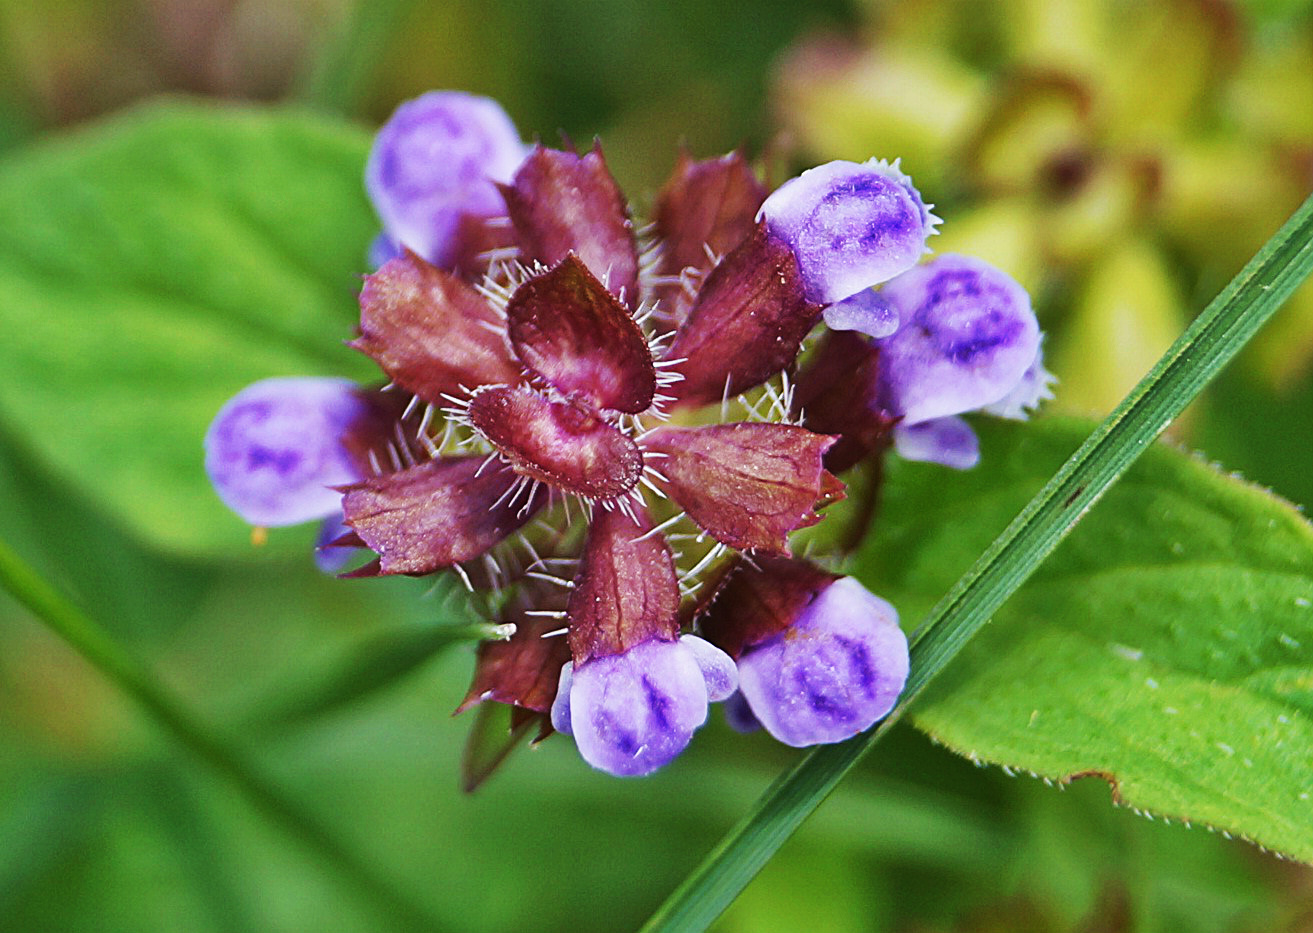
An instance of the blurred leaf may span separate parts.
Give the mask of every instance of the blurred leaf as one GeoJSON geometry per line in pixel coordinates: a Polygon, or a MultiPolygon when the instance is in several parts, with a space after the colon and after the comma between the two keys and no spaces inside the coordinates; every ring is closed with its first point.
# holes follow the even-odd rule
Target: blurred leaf
{"type": "Polygon", "coordinates": [[[1108,251],[1094,262],[1073,303],[1060,346],[1050,365],[1059,378],[1058,401],[1066,411],[1085,413],[1109,411],[1141,379],[1182,330],[1184,315],[1169,266],[1153,243],[1137,238],[1108,251]]]}
{"type": "Polygon", "coordinates": [[[353,321],[355,282],[374,223],[359,182],[368,138],[354,128],[288,112],[208,107],[175,103],[157,105],[15,153],[0,162],[0,321],[7,336],[0,350],[0,420],[43,465],[147,541],[177,551],[208,556],[249,552],[245,527],[216,500],[202,469],[201,438],[214,411],[233,393],[255,379],[278,374],[368,373],[370,367],[340,346],[353,321]]]}
{"type": "Polygon", "coordinates": [[[289,689],[286,696],[269,702],[273,712],[260,711],[260,718],[276,727],[294,726],[306,720],[329,714],[366,698],[397,683],[445,649],[456,644],[508,637],[505,626],[482,622],[464,624],[440,624],[402,627],[369,634],[335,656],[317,669],[300,676],[302,683],[289,689]]]}
{"type": "MultiPolygon", "coordinates": [[[[1306,646],[1313,646],[1313,528],[1290,505],[1160,444],[1147,452],[1090,517],[997,615],[913,711],[914,723],[961,754],[1062,780],[1093,773],[1113,783],[1123,803],[1179,819],[1204,822],[1305,860],[1313,860],[1313,762],[1313,667],[1306,646]]],[[[878,569],[877,589],[916,616],[943,592],[1089,432],[1088,424],[1053,420],[1025,426],[992,426],[983,433],[988,467],[942,484],[924,467],[900,463],[891,468],[886,510],[864,565],[878,569]]]]}

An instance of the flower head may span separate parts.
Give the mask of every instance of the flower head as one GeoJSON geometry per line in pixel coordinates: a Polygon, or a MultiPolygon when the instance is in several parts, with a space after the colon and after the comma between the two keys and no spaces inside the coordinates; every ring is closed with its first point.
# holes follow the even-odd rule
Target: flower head
{"type": "MultiPolygon", "coordinates": [[[[583,153],[536,146],[526,151],[495,104],[465,95],[433,94],[401,107],[377,140],[367,176],[393,253],[364,281],[356,349],[377,362],[388,388],[361,397],[392,400],[361,445],[346,413],[289,421],[282,448],[302,452],[348,450],[346,471],[316,473],[300,483],[317,493],[315,513],[346,524],[331,544],[374,555],[346,576],[456,572],[515,633],[482,646],[462,710],[488,701],[512,706],[511,725],[572,734],[586,762],[616,775],[644,775],[674,759],[707,718],[708,704],[736,695],[773,734],[792,745],[834,741],[867,727],[888,711],[906,674],[905,646],[892,609],[854,582],[790,557],[790,537],[845,494],[835,473],[888,440],[895,425],[938,410],[916,382],[917,371],[980,405],[1019,406],[1000,371],[1039,344],[1019,311],[929,296],[938,285],[916,285],[917,263],[936,222],[905,174],[885,162],[833,163],[768,193],[740,154],[700,162],[683,155],[659,197],[651,227],[637,227],[598,145],[583,153]],[[791,378],[808,335],[823,316],[857,345],[825,341],[807,354],[796,394],[791,378]],[[973,379],[991,386],[986,399],[959,388],[973,379]],[[895,366],[878,365],[869,338],[872,333],[895,366]],[[863,428],[844,415],[856,406],[869,414],[863,428]]],[[[223,483],[255,482],[258,464],[250,457],[223,483]]],[[[962,283],[1012,294],[981,270],[962,283]]]]}

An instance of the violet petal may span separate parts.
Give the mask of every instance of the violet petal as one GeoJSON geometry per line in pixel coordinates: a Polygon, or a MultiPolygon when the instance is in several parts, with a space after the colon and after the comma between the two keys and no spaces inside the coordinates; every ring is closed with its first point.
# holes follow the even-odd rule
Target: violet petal
{"type": "Polygon", "coordinates": [[[627,305],[633,306],[638,299],[638,256],[625,199],[607,167],[599,146],[582,155],[536,146],[514,177],[512,185],[502,187],[505,203],[521,243],[522,259],[553,266],[572,252],[627,305]]]}
{"type": "Polygon", "coordinates": [[[795,362],[802,342],[820,315],[820,307],[804,299],[797,261],[787,245],[771,237],[760,226],[712,270],[665,357],[668,361],[683,360],[675,370],[684,378],[666,390],[683,404],[699,405],[720,401],[727,393],[730,397],[761,384],[795,362]]]}
{"type": "Polygon", "coordinates": [[[996,416],[1013,420],[1026,420],[1030,412],[1036,408],[1044,401],[1054,397],[1051,386],[1057,378],[1044,367],[1043,360],[1042,334],[1041,345],[1034,360],[1018,382],[1008,394],[998,401],[983,407],[982,411],[996,416]]]}
{"type": "Polygon", "coordinates": [[[691,519],[717,540],[739,550],[754,549],[787,554],[787,534],[818,521],[814,508],[828,488],[829,475],[823,467],[823,455],[835,439],[794,425],[765,423],[736,423],[687,428],[664,427],[654,430],[643,442],[647,450],[665,455],[658,468],[668,481],[667,491],[691,519]]]}
{"type": "Polygon", "coordinates": [[[458,393],[465,387],[518,382],[521,372],[505,341],[502,319],[470,284],[432,265],[411,252],[389,262],[367,278],[359,298],[361,310],[360,336],[350,345],[373,358],[393,382],[433,404],[446,405],[443,393],[458,393]]]}
{"type": "Polygon", "coordinates": [[[651,354],[642,330],[629,313],[576,256],[570,253],[557,266],[524,282],[514,293],[506,306],[507,330],[515,353],[524,364],[566,396],[576,395],[588,399],[597,407],[633,414],[643,412],[651,405],[656,388],[656,376],[651,354]]]}
{"type": "Polygon", "coordinates": [[[341,493],[332,487],[360,480],[363,471],[343,441],[354,423],[370,416],[371,409],[352,382],[336,378],[288,377],[262,380],[245,388],[220,408],[205,436],[205,467],[215,490],[226,505],[251,524],[267,526],[289,525],[327,517],[340,510],[341,493]]]}
{"type": "Polygon", "coordinates": [[[811,169],[777,189],[764,202],[758,217],[765,219],[772,234],[787,243],[797,256],[809,301],[824,304],[835,302],[886,281],[912,267],[926,250],[925,242],[937,222],[906,175],[893,165],[874,159],[861,164],[836,160],[811,169]]]}
{"type": "Polygon", "coordinates": [[[454,91],[435,91],[401,104],[377,134],[366,168],[366,187],[390,238],[438,266],[450,266],[462,216],[488,217],[505,213],[504,203],[495,183],[509,181],[527,153],[509,116],[491,99],[454,91]]]}
{"type": "Polygon", "coordinates": [[[692,652],[705,679],[709,702],[720,702],[725,700],[737,690],[737,669],[733,659],[723,651],[702,638],[693,635],[685,634],[680,637],[679,641],[692,652]]]}
{"type": "Polygon", "coordinates": [[[872,289],[864,289],[856,294],[826,307],[823,313],[824,322],[831,330],[846,331],[857,331],[873,338],[883,338],[895,333],[899,325],[898,310],[880,294],[872,289]]]}
{"type": "Polygon", "coordinates": [[[349,525],[368,546],[380,555],[379,568],[382,573],[424,574],[478,557],[530,520],[546,496],[514,496],[510,489],[521,477],[504,464],[482,456],[438,458],[399,472],[372,477],[347,488],[341,502],[349,525]]]}
{"type": "Polygon", "coordinates": [[[566,735],[573,735],[570,714],[570,695],[573,678],[573,660],[563,663],[559,674],[557,692],[550,710],[551,725],[559,732],[566,735]]]}
{"type": "Polygon", "coordinates": [[[1036,358],[1041,334],[1027,294],[1013,279],[981,259],[946,253],[884,285],[883,295],[898,307],[902,324],[897,333],[879,343],[881,394],[884,406],[910,424],[976,409],[1003,400],[1021,380],[1036,358]]]}
{"type": "Polygon", "coordinates": [[[980,460],[979,440],[967,421],[954,415],[913,424],[898,424],[893,430],[895,449],[900,456],[907,460],[936,463],[960,470],[972,469],[980,460]]]}
{"type": "Polygon", "coordinates": [[[652,521],[642,506],[633,506],[633,518],[617,509],[595,509],[567,605],[569,644],[575,661],[581,664],[596,656],[617,655],[654,638],[670,641],[678,637],[680,597],[673,556],[662,534],[653,531],[652,521]]]}
{"type": "Polygon", "coordinates": [[[863,732],[891,710],[905,684],[908,671],[907,643],[892,605],[872,594],[851,577],[840,578],[823,591],[787,631],[745,652],[739,659],[740,688],[754,714],[777,740],[796,747],[837,742],[863,732]]]}
{"type": "Polygon", "coordinates": [[[724,702],[723,707],[726,721],[733,730],[742,734],[748,734],[760,730],[763,726],[753,713],[747,701],[741,691],[737,691],[724,702]]]}
{"type": "Polygon", "coordinates": [[[517,472],[562,490],[592,499],[610,500],[630,492],[642,476],[643,462],[641,451],[627,435],[589,410],[567,403],[551,401],[532,390],[491,387],[477,393],[466,410],[470,424],[492,443],[517,472]]]}
{"type": "Polygon", "coordinates": [[[569,724],[581,755],[592,766],[618,776],[646,775],[670,762],[686,747],[694,731],[706,721],[708,709],[707,684],[692,651],[678,641],[653,639],[614,655],[597,657],[574,665],[569,693],[570,701],[569,724]]]}
{"type": "Polygon", "coordinates": [[[351,531],[339,507],[336,513],[323,519],[317,536],[314,558],[316,566],[320,572],[327,574],[336,574],[343,570],[353,557],[351,548],[333,544],[351,531]]]}

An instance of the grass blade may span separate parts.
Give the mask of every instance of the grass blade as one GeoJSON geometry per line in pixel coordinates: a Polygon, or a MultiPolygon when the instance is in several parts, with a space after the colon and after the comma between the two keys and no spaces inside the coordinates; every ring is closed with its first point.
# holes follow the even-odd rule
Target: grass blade
{"type": "Polygon", "coordinates": [[[670,896],[643,927],[643,932],[704,930],[729,905],[781,845],[1005,601],[1015,591],[1115,481],[1263,325],[1313,269],[1313,200],[1311,196],[1213,301],[1142,380],[931,611],[911,640],[912,671],[905,694],[895,713],[870,732],[840,744],[817,748],[774,782],[754,806],[670,896]]]}

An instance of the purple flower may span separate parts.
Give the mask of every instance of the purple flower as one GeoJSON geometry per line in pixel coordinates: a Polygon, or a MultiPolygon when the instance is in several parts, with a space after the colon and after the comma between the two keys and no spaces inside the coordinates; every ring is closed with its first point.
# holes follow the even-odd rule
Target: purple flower
{"type": "Polygon", "coordinates": [[[738,679],[732,659],[696,636],[685,635],[674,641],[653,639],[615,655],[593,658],[583,664],[567,663],[562,669],[557,696],[551,712],[553,726],[563,733],[573,735],[582,757],[592,766],[619,776],[645,775],[665,765],[685,749],[694,731],[706,721],[709,701],[722,701],[733,693],[738,679]]]}
{"type": "Polygon", "coordinates": [[[797,747],[841,741],[868,729],[891,710],[903,688],[908,672],[908,648],[894,608],[850,577],[837,577],[802,561],[771,558],[754,567],[744,564],[737,568],[699,620],[706,636],[722,645],[737,660],[741,701],[752,715],[747,718],[739,708],[734,717],[739,726],[750,726],[754,719],[780,741],[797,747]]]}
{"type": "MultiPolygon", "coordinates": [[[[269,420],[267,433],[229,446],[249,455],[212,474],[219,488],[262,481],[272,500],[295,499],[304,485],[323,493],[311,511],[279,513],[284,521],[344,518],[331,544],[370,550],[374,559],[347,576],[457,572],[471,589],[504,591],[492,604],[517,630],[507,641],[482,645],[462,710],[486,702],[510,704],[512,730],[568,731],[589,764],[615,774],[647,774],[677,756],[706,717],[708,704],[734,696],[783,740],[803,745],[850,735],[887,711],[907,671],[893,610],[857,585],[790,558],[789,537],[844,494],[828,463],[839,433],[798,424],[784,379],[824,310],[831,324],[897,341],[920,311],[871,288],[915,265],[936,222],[904,174],[884,163],[834,163],[800,177],[769,197],[741,155],[703,161],[682,157],[659,196],[652,226],[636,224],[598,146],[584,152],[523,147],[505,114],[486,99],[440,92],[403,105],[380,133],[369,162],[368,187],[386,227],[375,248],[381,266],[365,280],[355,348],[377,362],[389,389],[355,395],[363,409],[269,420]],[[335,459],[347,472],[300,480],[302,461],[335,459]],[[694,615],[710,642],[686,633],[694,615]],[[714,576],[715,598],[694,598],[714,576]]],[[[831,411],[846,411],[890,389],[882,367],[860,360],[831,374],[831,411]]],[[[873,414],[871,437],[888,439],[899,414],[873,414]]]]}
{"type": "Polygon", "coordinates": [[[528,152],[515,127],[497,101],[456,91],[435,91],[402,104],[378,133],[366,167],[366,187],[384,225],[386,240],[375,246],[375,258],[383,258],[401,245],[439,265],[452,265],[463,220],[505,216],[505,206],[496,184],[508,182],[528,152]]]}
{"type": "Polygon", "coordinates": [[[353,382],[331,378],[271,378],[250,385],[226,403],[214,418],[205,438],[206,470],[222,501],[250,524],[268,526],[289,525],[341,514],[341,492],[333,488],[360,480],[365,472],[345,441],[353,426],[367,418],[371,409],[353,382]]]}
{"type": "Polygon", "coordinates": [[[1018,419],[1050,394],[1051,377],[1043,367],[1040,330],[1025,289],[1000,270],[976,258],[946,253],[890,280],[868,298],[866,293],[825,309],[825,319],[831,330],[800,375],[794,407],[807,414],[803,424],[815,431],[842,435],[826,460],[827,468],[840,472],[892,443],[901,456],[967,470],[979,460],[979,446],[973,430],[957,415],[976,410],[1018,419]]]}
{"type": "Polygon", "coordinates": [[[978,258],[946,253],[897,277],[882,288],[882,296],[899,310],[900,329],[880,342],[881,402],[887,410],[902,416],[903,424],[913,424],[977,409],[1001,401],[1018,385],[1036,359],[1040,343],[1040,331],[1027,292],[1004,272],[978,258]]]}
{"type": "Polygon", "coordinates": [[[822,305],[837,302],[890,279],[913,266],[926,251],[925,242],[938,222],[909,179],[896,165],[873,159],[861,164],[837,160],[811,169],[781,186],[764,201],[759,214],[772,234],[788,244],[798,258],[808,299],[822,305]]]}

